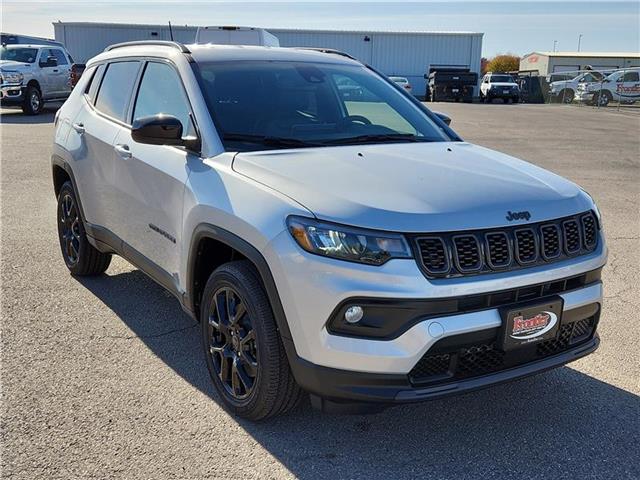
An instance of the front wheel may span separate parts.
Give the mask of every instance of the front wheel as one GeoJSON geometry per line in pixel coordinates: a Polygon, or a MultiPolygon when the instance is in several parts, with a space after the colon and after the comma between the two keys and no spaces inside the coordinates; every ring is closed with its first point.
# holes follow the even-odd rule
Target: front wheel
{"type": "Polygon", "coordinates": [[[597,95],[594,103],[599,106],[608,106],[608,105],[612,99],[612,96],[610,92],[606,90],[601,90],[597,95]]]}
{"type": "Polygon", "coordinates": [[[81,217],[75,192],[71,183],[67,181],[61,188],[58,197],[58,205],[57,209],[59,241],[63,258],[68,269],[74,275],[82,276],[97,275],[106,271],[112,258],[111,254],[103,253],[99,251],[89,243],[81,217]]]}
{"type": "Polygon", "coordinates": [[[294,407],[301,397],[301,390],[293,378],[268,299],[257,271],[250,262],[244,260],[224,264],[212,273],[205,287],[201,304],[201,326],[202,340],[207,366],[214,385],[225,406],[238,416],[257,421],[283,413],[294,407]]]}
{"type": "Polygon", "coordinates": [[[28,86],[25,93],[25,97],[22,106],[23,113],[30,115],[38,115],[42,111],[43,107],[43,102],[41,93],[39,89],[34,86],[28,86]]]}

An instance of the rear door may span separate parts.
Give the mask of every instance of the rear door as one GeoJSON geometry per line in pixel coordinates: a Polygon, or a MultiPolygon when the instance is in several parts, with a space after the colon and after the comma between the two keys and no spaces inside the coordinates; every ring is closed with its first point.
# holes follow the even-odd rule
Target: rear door
{"type": "MultiPolygon", "coordinates": [[[[118,133],[115,143],[116,148],[127,154],[116,157],[116,181],[113,186],[116,196],[113,203],[118,224],[116,230],[121,237],[133,250],[130,254],[134,257],[142,255],[141,261],[161,276],[159,280],[175,285],[178,279],[180,251],[182,244],[182,218],[184,190],[188,175],[187,163],[189,159],[197,159],[197,155],[187,152],[184,148],[178,147],[141,144],[133,141],[130,129],[123,129],[118,133]]],[[[189,101],[178,72],[171,63],[158,60],[148,62],[144,68],[132,109],[131,119],[136,119],[161,114],[173,115],[179,119],[183,126],[183,136],[194,135],[196,131],[189,101]]]]}
{"type": "Polygon", "coordinates": [[[114,185],[117,181],[119,157],[114,149],[114,143],[118,134],[130,127],[126,122],[131,96],[141,65],[139,61],[122,60],[101,65],[97,68],[92,80],[84,94],[83,107],[72,122],[72,127],[67,144],[74,159],[74,173],[87,222],[93,226],[118,234],[117,228],[119,224],[114,203],[118,195],[114,190],[114,185]]]}

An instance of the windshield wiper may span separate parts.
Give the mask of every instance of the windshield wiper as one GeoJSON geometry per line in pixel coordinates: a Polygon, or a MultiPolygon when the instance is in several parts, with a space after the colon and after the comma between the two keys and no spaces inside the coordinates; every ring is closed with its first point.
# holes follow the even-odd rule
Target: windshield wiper
{"type": "Polygon", "coordinates": [[[322,144],[310,142],[293,138],[278,137],[270,136],[256,135],[236,133],[227,133],[222,136],[222,140],[227,141],[236,141],[253,143],[265,145],[267,146],[300,148],[322,146],[322,144]]]}
{"type": "Polygon", "coordinates": [[[327,139],[326,144],[336,145],[345,144],[357,144],[373,142],[379,143],[390,142],[431,142],[436,141],[424,137],[420,137],[413,134],[394,133],[392,134],[370,134],[351,137],[328,140],[327,139]]]}

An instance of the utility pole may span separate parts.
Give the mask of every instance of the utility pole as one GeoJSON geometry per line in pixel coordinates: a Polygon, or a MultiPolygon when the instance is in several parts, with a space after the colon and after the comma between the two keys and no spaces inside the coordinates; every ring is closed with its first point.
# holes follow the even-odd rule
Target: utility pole
{"type": "Polygon", "coordinates": [[[553,45],[553,52],[555,52],[558,50],[556,49],[558,41],[556,40],[552,41],[554,42],[553,45]]]}
{"type": "Polygon", "coordinates": [[[583,34],[579,34],[578,43],[577,51],[580,52],[581,46],[581,40],[583,36],[583,34]]]}

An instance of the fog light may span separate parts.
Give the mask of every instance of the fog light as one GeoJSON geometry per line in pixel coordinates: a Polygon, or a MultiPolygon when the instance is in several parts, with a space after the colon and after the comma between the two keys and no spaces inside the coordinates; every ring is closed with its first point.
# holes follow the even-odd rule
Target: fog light
{"type": "Polygon", "coordinates": [[[358,306],[350,306],[345,312],[344,317],[347,323],[353,324],[359,322],[362,318],[364,313],[362,307],[358,306]]]}

